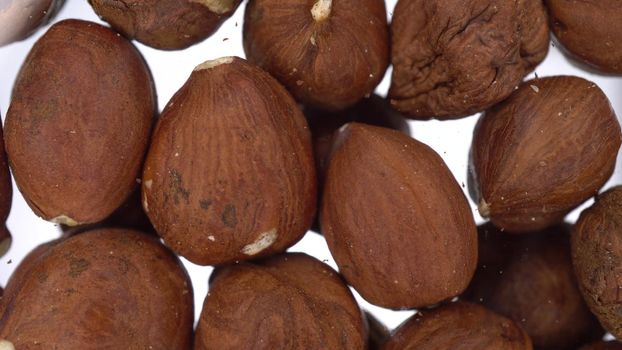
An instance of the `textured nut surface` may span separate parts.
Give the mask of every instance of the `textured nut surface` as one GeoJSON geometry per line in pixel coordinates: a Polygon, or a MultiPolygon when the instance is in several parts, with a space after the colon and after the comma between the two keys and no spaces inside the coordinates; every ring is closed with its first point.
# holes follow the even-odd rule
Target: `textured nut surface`
{"type": "Polygon", "coordinates": [[[242,0],[88,0],[97,14],[114,28],[130,39],[135,39],[151,47],[170,50],[183,49],[202,41],[214,33],[226,19],[232,15],[242,0]]]}
{"type": "Polygon", "coordinates": [[[578,288],[572,265],[569,240],[569,226],[564,225],[526,235],[509,235],[495,228],[490,223],[479,227],[479,258],[478,269],[464,297],[468,300],[481,303],[488,308],[517,322],[530,336],[535,347],[544,350],[573,350],[589,341],[602,338],[604,333],[597,320],[589,310],[578,288]]]}
{"type": "Polygon", "coordinates": [[[532,350],[532,344],[528,335],[513,321],[486,309],[479,305],[462,302],[457,302],[428,311],[424,311],[423,315],[416,314],[396,329],[393,335],[383,349],[388,350],[444,350],[448,349],[457,350],[532,350]]]}
{"type": "Polygon", "coordinates": [[[126,40],[107,28],[94,23],[76,20],[67,20],[55,24],[32,48],[17,78],[5,125],[5,137],[6,149],[17,185],[28,203],[38,216],[61,223],[78,224],[97,222],[105,218],[121,205],[135,187],[146,149],[155,109],[155,95],[149,70],[137,50],[126,40]]]}
{"type": "Polygon", "coordinates": [[[510,98],[488,110],[476,124],[471,151],[470,182],[473,199],[480,204],[480,215],[489,218],[496,226],[512,232],[521,232],[537,230],[560,223],[568,212],[595,194],[609,178],[613,172],[622,136],[618,122],[607,97],[595,84],[582,78],[567,76],[559,76],[532,80],[524,83],[510,98]]]}
{"type": "Polygon", "coordinates": [[[477,236],[472,212],[460,187],[443,161],[431,148],[397,131],[363,124],[352,123],[343,128],[336,142],[326,178],[320,218],[322,230],[332,254],[346,280],[371,304],[397,309],[431,305],[457,295],[465,289],[477,265],[477,236]]]}
{"type": "Polygon", "coordinates": [[[283,251],[297,241],[309,227],[316,209],[316,182],[310,135],[304,117],[295,102],[282,86],[266,73],[244,60],[237,58],[231,58],[198,67],[165,108],[157,126],[148,155],[143,176],[143,205],[156,229],[173,250],[193,262],[204,265],[244,260],[283,251]]]}
{"type": "Polygon", "coordinates": [[[389,34],[384,0],[253,0],[248,3],[245,15],[244,32],[244,48],[248,59],[266,70],[284,84],[298,101],[324,109],[335,110],[343,109],[354,104],[365,96],[370,94],[382,79],[389,62],[389,34]]]}
{"type": "Polygon", "coordinates": [[[622,285],[622,187],[616,187],[598,196],[595,204],[583,212],[575,225],[571,242],[573,263],[581,291],[592,312],[596,315],[603,326],[616,337],[622,337],[622,306],[620,300],[620,292],[622,285]]]}
{"type": "Polygon", "coordinates": [[[7,286],[4,295],[0,300],[0,339],[11,341],[17,349],[150,349],[189,349],[192,341],[193,307],[192,287],[188,276],[179,259],[154,238],[137,232],[125,230],[96,230],[64,240],[43,248],[40,252],[30,256],[30,261],[19,266],[23,271],[17,270],[7,286]]]}
{"type": "Polygon", "coordinates": [[[62,6],[65,0],[2,0],[0,3],[0,23],[2,23],[2,29],[0,32],[0,46],[24,39],[31,35],[37,29],[49,21],[57,12],[62,6]]]}
{"type": "Polygon", "coordinates": [[[466,116],[485,109],[509,96],[525,75],[544,59],[548,51],[549,33],[545,9],[540,0],[520,0],[516,1],[494,0],[400,0],[395,9],[391,26],[392,38],[392,63],[394,68],[389,96],[394,107],[416,119],[452,119],[466,116]]]}
{"type": "Polygon", "coordinates": [[[364,349],[367,341],[367,332],[361,311],[351,293],[341,278],[332,268],[305,254],[283,254],[255,264],[247,263],[225,267],[218,269],[210,282],[210,292],[206,298],[196,332],[195,350],[255,349],[260,350],[285,349],[332,350],[364,349]]]}
{"type": "Polygon", "coordinates": [[[544,0],[549,11],[551,28],[556,38],[563,46],[570,55],[582,62],[604,72],[622,74],[622,2],[615,0],[544,0]]]}

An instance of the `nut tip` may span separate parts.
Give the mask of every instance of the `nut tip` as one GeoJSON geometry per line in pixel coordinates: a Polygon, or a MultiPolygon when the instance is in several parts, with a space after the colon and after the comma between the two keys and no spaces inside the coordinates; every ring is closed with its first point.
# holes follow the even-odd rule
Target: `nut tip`
{"type": "Polygon", "coordinates": [[[488,218],[490,215],[490,204],[488,203],[483,199],[482,198],[478,205],[478,210],[480,214],[483,218],[488,218]]]}
{"type": "Polygon", "coordinates": [[[208,8],[212,12],[221,15],[232,11],[235,5],[236,0],[191,0],[191,2],[198,3],[208,8]]]}
{"type": "Polygon", "coordinates": [[[317,0],[311,9],[311,13],[314,20],[318,22],[328,19],[331,13],[332,5],[332,0],[317,0]]]}
{"type": "Polygon", "coordinates": [[[194,71],[197,71],[209,69],[225,64],[229,64],[233,62],[234,58],[235,57],[223,57],[216,59],[207,61],[195,67],[194,71]]]}
{"type": "MultiPolygon", "coordinates": [[[[69,217],[65,215],[60,215],[50,220],[50,222],[58,224],[61,224],[72,227],[80,225],[78,224],[80,223],[76,221],[70,217],[69,217]]],[[[1,347],[0,350],[2,350],[1,347]]]]}

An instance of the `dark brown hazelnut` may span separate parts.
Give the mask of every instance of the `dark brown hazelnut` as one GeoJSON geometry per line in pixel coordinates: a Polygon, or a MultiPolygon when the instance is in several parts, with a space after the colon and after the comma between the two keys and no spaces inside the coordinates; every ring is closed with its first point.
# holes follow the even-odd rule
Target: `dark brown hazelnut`
{"type": "Polygon", "coordinates": [[[463,296],[467,300],[480,303],[488,308],[517,322],[530,336],[535,347],[542,350],[575,350],[579,346],[589,341],[602,338],[604,331],[588,308],[578,288],[571,261],[568,225],[558,226],[542,232],[537,232],[527,235],[509,235],[497,229],[490,223],[479,227],[479,260],[478,269],[467,291],[463,296]]]}
{"type": "Polygon", "coordinates": [[[162,113],[155,131],[145,165],[142,184],[144,208],[157,231],[174,251],[195,263],[203,265],[221,264],[241,260],[246,260],[281,252],[299,240],[310,226],[316,210],[316,179],[309,130],[303,115],[293,99],[281,85],[267,73],[241,58],[225,57],[199,65],[182,88],[176,93],[162,113]]]}
{"type": "Polygon", "coordinates": [[[622,343],[615,341],[599,341],[584,346],[579,349],[580,350],[622,350],[622,343]]]}
{"type": "Polygon", "coordinates": [[[589,208],[582,212],[574,228],[571,243],[573,263],[580,289],[590,309],[598,318],[604,328],[618,338],[622,338],[622,303],[620,303],[620,290],[622,290],[622,230],[622,187],[615,187],[598,196],[595,203],[589,208]]]}
{"type": "Polygon", "coordinates": [[[549,12],[551,28],[556,38],[566,53],[580,62],[606,73],[622,74],[622,3],[617,0],[544,0],[549,12]]]}
{"type": "Polygon", "coordinates": [[[416,314],[398,327],[382,350],[418,350],[422,349],[431,350],[473,350],[477,349],[504,350],[533,350],[532,344],[528,335],[513,321],[486,309],[479,305],[462,302],[456,302],[428,311],[416,314]]]}
{"type": "Polygon", "coordinates": [[[243,263],[220,268],[210,282],[209,293],[205,300],[196,333],[194,350],[215,350],[254,349],[259,350],[288,349],[295,350],[318,349],[334,350],[366,348],[367,334],[362,313],[350,291],[341,278],[333,269],[317,260],[304,254],[285,254],[255,263],[243,263]]]}
{"type": "Polygon", "coordinates": [[[370,303],[393,309],[412,308],[431,305],[456,296],[466,288],[473,275],[477,262],[477,237],[473,214],[462,190],[440,156],[427,146],[397,131],[358,123],[350,123],[340,129],[331,158],[325,184],[320,218],[322,230],[332,254],[346,280],[370,303]]]}
{"type": "Polygon", "coordinates": [[[246,9],[244,27],[244,49],[249,60],[263,68],[279,80],[292,94],[296,99],[305,104],[328,110],[340,110],[353,105],[365,96],[370,95],[383,78],[389,62],[389,34],[385,4],[383,0],[250,0],[246,9]]]}
{"type": "Polygon", "coordinates": [[[0,21],[2,28],[0,31],[0,46],[6,45],[16,41],[22,40],[28,37],[54,17],[63,4],[65,0],[4,0],[0,2],[0,21]]]}
{"type": "Polygon", "coordinates": [[[135,39],[144,44],[158,49],[173,50],[183,49],[200,42],[204,40],[215,32],[225,20],[229,18],[236,10],[242,0],[89,0],[90,4],[98,15],[115,29],[130,39],[135,39]]]}
{"type": "Polygon", "coordinates": [[[622,137],[619,124],[609,101],[600,88],[593,83],[582,78],[567,76],[558,76],[527,81],[505,101],[487,110],[476,125],[471,150],[470,181],[473,198],[479,205],[480,215],[489,218],[497,227],[512,232],[525,232],[542,229],[562,222],[567,213],[595,194],[612,175],[622,137]]]}
{"type": "Polygon", "coordinates": [[[129,230],[96,230],[66,239],[46,247],[39,253],[32,255],[29,262],[19,266],[28,270],[24,272],[17,270],[6,287],[4,296],[0,300],[0,339],[17,349],[60,349],[73,350],[96,349],[189,349],[192,344],[193,306],[193,293],[190,279],[178,258],[153,237],[129,230]]]}
{"type": "Polygon", "coordinates": [[[392,63],[394,68],[389,96],[394,107],[415,119],[455,119],[481,111],[508,97],[526,74],[542,61],[548,52],[549,32],[545,10],[540,0],[501,1],[497,0],[399,0],[396,6],[391,26],[392,38],[392,63]]]}
{"type": "Polygon", "coordinates": [[[5,141],[8,158],[18,187],[35,213],[47,220],[73,226],[101,221],[121,205],[135,188],[146,152],[156,104],[156,99],[150,72],[141,55],[131,43],[113,31],[95,23],[77,20],[66,20],[55,24],[34,45],[22,66],[16,81],[5,125],[5,141]]]}

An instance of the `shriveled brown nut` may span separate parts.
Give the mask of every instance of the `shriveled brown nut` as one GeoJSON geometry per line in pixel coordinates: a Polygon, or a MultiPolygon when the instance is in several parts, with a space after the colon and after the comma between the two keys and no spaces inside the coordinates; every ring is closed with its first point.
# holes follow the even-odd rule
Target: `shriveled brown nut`
{"type": "Polygon", "coordinates": [[[22,40],[28,37],[32,34],[40,27],[46,24],[58,11],[64,3],[64,0],[4,0],[0,2],[0,46],[6,45],[16,41],[22,40]]]}
{"type": "Polygon", "coordinates": [[[580,345],[592,340],[600,339],[605,333],[594,316],[589,310],[578,288],[571,261],[568,225],[554,227],[546,231],[517,236],[502,232],[489,223],[479,227],[479,267],[467,291],[463,296],[464,299],[481,303],[489,309],[516,321],[530,336],[535,347],[542,350],[575,350],[580,345]]]}
{"type": "Polygon", "coordinates": [[[546,13],[540,0],[520,0],[516,1],[494,0],[400,0],[395,9],[391,26],[392,38],[392,63],[394,68],[389,96],[394,107],[415,119],[455,119],[479,112],[508,97],[526,74],[542,61],[548,52],[549,36],[546,13]]]}
{"type": "Polygon", "coordinates": [[[569,55],[581,62],[606,73],[622,74],[622,2],[615,0],[544,0],[549,12],[551,29],[558,41],[569,55]]]}
{"type": "Polygon", "coordinates": [[[457,302],[415,315],[398,327],[383,349],[388,350],[445,350],[449,349],[456,350],[529,350],[533,349],[529,336],[513,321],[486,309],[479,305],[462,302],[457,302]]]}
{"type": "Polygon", "coordinates": [[[211,265],[251,259],[283,251],[301,238],[310,226],[316,209],[316,180],[311,145],[311,138],[303,115],[293,99],[281,85],[265,72],[240,58],[226,57],[199,65],[163,111],[152,140],[143,174],[143,205],[156,230],[175,252],[198,264],[211,265]]]}
{"type": "Polygon", "coordinates": [[[580,217],[575,225],[571,241],[573,263],[579,286],[587,303],[591,310],[598,318],[604,328],[618,338],[622,338],[622,305],[620,301],[619,292],[622,288],[622,224],[622,187],[615,187],[598,196],[594,205],[582,212],[580,217]]]}
{"type": "Polygon", "coordinates": [[[526,232],[542,229],[562,222],[567,213],[595,194],[612,175],[622,138],[619,124],[607,96],[594,83],[578,77],[566,76],[558,76],[532,80],[524,83],[510,98],[488,110],[475,127],[471,151],[470,182],[473,199],[479,203],[479,213],[488,218],[498,227],[511,232],[526,232]]]}
{"type": "Polygon", "coordinates": [[[218,270],[210,282],[209,293],[205,300],[196,333],[195,350],[255,349],[260,350],[284,349],[317,350],[331,350],[366,349],[367,333],[362,314],[353,296],[339,275],[328,266],[304,254],[285,254],[260,262],[227,266],[218,270]]]}
{"type": "Polygon", "coordinates": [[[263,68],[283,83],[296,99],[305,104],[328,110],[339,110],[351,106],[364,97],[371,94],[383,77],[389,63],[389,32],[385,5],[383,0],[250,0],[246,9],[244,28],[244,49],[249,60],[263,68]]]}
{"type": "Polygon", "coordinates": [[[226,19],[232,15],[242,0],[88,0],[97,14],[114,28],[130,39],[135,39],[146,45],[159,49],[172,50],[183,49],[202,41],[214,33],[226,19]]]}
{"type": "Polygon", "coordinates": [[[5,124],[5,139],[7,155],[18,187],[35,213],[47,220],[72,226],[96,222],[104,219],[123,203],[135,188],[147,146],[156,104],[155,92],[149,70],[140,54],[130,42],[113,31],[95,23],[78,20],[67,20],[57,23],[33,46],[17,78],[5,124]]]}
{"type": "Polygon", "coordinates": [[[153,237],[130,230],[96,230],[69,238],[47,247],[40,253],[34,255],[29,263],[19,267],[28,269],[27,273],[16,271],[19,278],[11,279],[0,302],[0,339],[11,344],[17,349],[63,349],[72,350],[103,349],[188,349],[192,346],[193,301],[191,282],[179,259],[153,237]]]}
{"type": "Polygon", "coordinates": [[[324,189],[320,221],[323,233],[333,256],[346,280],[370,303],[388,308],[399,309],[431,305],[458,295],[467,287],[477,265],[477,236],[473,215],[462,190],[440,156],[427,146],[397,131],[358,123],[351,123],[340,129],[331,158],[324,189]]]}

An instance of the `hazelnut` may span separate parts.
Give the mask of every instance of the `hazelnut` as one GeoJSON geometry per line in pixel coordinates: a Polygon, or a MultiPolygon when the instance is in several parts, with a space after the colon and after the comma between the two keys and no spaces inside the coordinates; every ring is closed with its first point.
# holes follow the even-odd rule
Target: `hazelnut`
{"type": "Polygon", "coordinates": [[[456,302],[428,311],[424,311],[416,314],[399,326],[385,345],[383,350],[413,350],[417,349],[436,350],[463,350],[486,349],[521,350],[532,350],[532,344],[528,335],[513,321],[488,310],[481,306],[464,302],[456,302]]]}
{"type": "Polygon", "coordinates": [[[574,228],[571,243],[573,263],[580,289],[590,309],[598,318],[604,328],[618,338],[622,338],[622,305],[620,301],[619,292],[622,287],[622,278],[619,272],[622,268],[622,187],[615,187],[598,196],[595,203],[589,208],[582,212],[574,228]]]}
{"type": "Polygon", "coordinates": [[[584,346],[579,349],[580,350],[622,350],[622,343],[615,341],[599,341],[584,346]]]}
{"type": "Polygon", "coordinates": [[[249,60],[263,68],[279,80],[292,94],[296,99],[305,104],[328,110],[341,110],[353,105],[365,96],[370,95],[382,79],[388,66],[389,56],[389,38],[386,9],[383,0],[251,0],[246,7],[243,42],[246,54],[249,60]]]}
{"type": "Polygon", "coordinates": [[[427,146],[397,131],[358,123],[350,123],[341,128],[333,150],[324,188],[320,220],[323,233],[340,271],[348,282],[371,304],[394,309],[412,308],[431,305],[458,295],[467,287],[477,265],[477,234],[472,212],[462,190],[440,156],[427,146]]]}
{"type": "Polygon", "coordinates": [[[175,252],[200,265],[220,264],[259,257],[281,252],[299,240],[310,226],[316,209],[316,181],[310,134],[303,115],[293,99],[282,86],[267,73],[240,58],[226,57],[199,65],[165,108],[156,128],[148,154],[142,179],[143,205],[156,230],[175,252]]]}
{"type": "Polygon", "coordinates": [[[545,4],[548,8],[551,28],[558,42],[571,57],[600,71],[608,73],[622,74],[622,3],[616,0],[544,0],[545,4]]]}
{"type": "Polygon", "coordinates": [[[190,279],[179,259],[175,256],[155,238],[134,231],[110,229],[92,231],[63,240],[46,248],[43,252],[32,256],[30,262],[20,267],[7,285],[4,296],[0,299],[0,310],[3,316],[0,322],[0,340],[11,343],[17,349],[33,349],[33,344],[42,349],[150,349],[189,349],[192,342],[193,310],[193,293],[190,279]]]}
{"type": "Polygon", "coordinates": [[[478,269],[467,291],[463,297],[474,302],[479,302],[488,308],[517,322],[530,336],[536,348],[544,350],[575,350],[580,345],[588,341],[602,338],[604,333],[597,320],[589,310],[579,290],[572,266],[569,239],[569,226],[563,225],[527,235],[512,236],[495,229],[490,223],[479,227],[479,260],[478,269]]]}
{"type": "Polygon", "coordinates": [[[183,49],[200,42],[204,40],[214,33],[226,19],[233,14],[242,0],[89,0],[90,4],[98,15],[115,29],[130,39],[135,39],[144,44],[157,49],[174,50],[183,49]]]}
{"type": "Polygon", "coordinates": [[[217,349],[221,350],[236,349],[366,349],[367,335],[363,316],[352,294],[338,274],[327,265],[305,254],[286,254],[255,263],[244,263],[219,268],[211,281],[196,331],[195,350],[217,349]]]}
{"type": "Polygon", "coordinates": [[[455,119],[481,111],[509,96],[527,73],[543,60],[548,51],[549,35],[546,13],[540,0],[522,0],[516,1],[482,0],[469,1],[455,0],[399,0],[396,6],[391,26],[393,75],[389,95],[392,105],[400,111],[416,119],[455,119]]]}
{"type": "Polygon", "coordinates": [[[470,181],[473,198],[479,205],[479,212],[483,217],[487,217],[498,227],[511,232],[525,232],[542,229],[562,222],[567,213],[595,194],[612,175],[621,141],[620,127],[607,97],[594,83],[578,77],[559,76],[532,80],[525,83],[505,101],[487,110],[476,125],[471,150],[470,181]]]}
{"type": "Polygon", "coordinates": [[[156,99],[149,70],[140,54],[132,44],[109,29],[91,22],[76,20],[65,20],[54,25],[37,42],[31,50],[17,77],[5,125],[5,140],[8,157],[18,187],[35,213],[47,220],[71,226],[97,222],[105,218],[121,205],[135,188],[146,150],[155,109],[156,99]]]}
{"type": "Polygon", "coordinates": [[[65,0],[4,0],[0,2],[0,22],[2,26],[0,33],[0,47],[11,43],[17,41],[25,39],[35,32],[38,28],[44,25],[54,17],[63,4],[65,0]]]}

